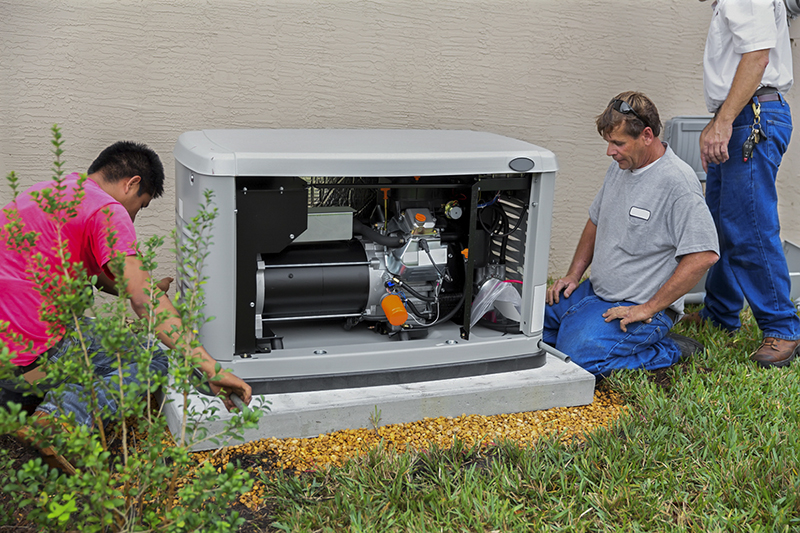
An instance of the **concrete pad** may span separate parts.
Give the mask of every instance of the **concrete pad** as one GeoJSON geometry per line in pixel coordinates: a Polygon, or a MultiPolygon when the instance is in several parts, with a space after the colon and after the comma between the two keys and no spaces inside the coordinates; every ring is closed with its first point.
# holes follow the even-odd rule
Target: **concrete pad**
{"type": "MultiPolygon", "coordinates": [[[[493,415],[590,404],[593,399],[595,377],[573,363],[568,363],[548,354],[545,366],[535,369],[444,380],[360,388],[278,394],[252,398],[251,408],[263,400],[271,402],[261,419],[258,428],[245,432],[243,441],[226,443],[232,445],[272,437],[312,437],[338,430],[371,427],[370,415],[380,409],[380,425],[411,422],[428,417],[457,416],[464,414],[493,415]]],[[[172,433],[177,436],[182,430],[182,396],[173,392],[166,395],[165,413],[172,433]]],[[[198,414],[189,415],[211,435],[219,432],[230,417],[219,399],[207,399],[219,408],[217,420],[209,420],[198,414]]],[[[199,393],[190,399],[190,412],[199,413],[200,397],[199,393]]],[[[203,441],[191,446],[196,451],[216,448],[214,443],[203,441]]]]}

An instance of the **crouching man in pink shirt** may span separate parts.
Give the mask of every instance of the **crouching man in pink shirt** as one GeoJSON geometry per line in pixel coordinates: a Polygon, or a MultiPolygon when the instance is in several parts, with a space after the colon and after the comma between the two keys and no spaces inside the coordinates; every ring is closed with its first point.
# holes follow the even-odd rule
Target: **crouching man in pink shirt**
{"type": "MultiPolygon", "coordinates": [[[[144,145],[130,142],[118,142],[105,149],[89,167],[88,176],[81,189],[78,174],[69,174],[64,180],[65,200],[79,198],[74,215],[59,226],[40,207],[35,198],[45,189],[53,190],[56,182],[45,182],[29,188],[0,213],[0,309],[0,340],[17,356],[10,361],[15,365],[14,373],[29,379],[46,359],[52,362],[62,357],[76,340],[63,328],[54,335],[40,315],[44,301],[30,273],[36,253],[41,255],[34,268],[40,272],[62,272],[64,266],[57,252],[59,240],[69,253],[67,261],[80,265],[88,276],[98,276],[99,284],[113,293],[114,277],[109,268],[109,261],[117,254],[124,256],[124,278],[131,307],[138,316],[144,316],[149,302],[150,278],[135,253],[136,234],[133,223],[139,211],[163,193],[164,173],[162,163],[156,153],[144,145]],[[9,221],[16,218],[23,224],[25,232],[35,232],[37,236],[30,253],[22,253],[9,247],[9,221]],[[116,240],[112,245],[108,241],[109,232],[114,232],[116,240]]],[[[85,402],[80,399],[80,385],[69,383],[66,392],[57,397],[48,391],[33,417],[41,423],[67,413],[74,413],[76,423],[91,426],[95,422],[85,402]]],[[[118,390],[112,380],[120,374],[115,353],[105,353],[91,325],[87,324],[84,329],[96,376],[110,385],[100,388],[100,404],[107,414],[117,410],[112,391],[118,390]]],[[[251,398],[251,387],[232,373],[222,373],[209,383],[213,392],[220,396],[228,409],[234,407],[230,396],[235,393],[247,404],[251,398]]],[[[158,299],[157,313],[165,312],[168,317],[157,328],[158,339],[172,349],[180,340],[177,333],[182,321],[167,295],[162,293],[158,299]]],[[[131,361],[123,370],[125,383],[137,382],[149,372],[164,374],[167,369],[167,358],[159,352],[153,359],[149,369],[140,369],[131,361]]],[[[216,376],[214,359],[200,346],[194,354],[201,370],[209,379],[216,376]]],[[[27,390],[17,380],[0,380],[0,394],[12,399],[27,390]]]]}

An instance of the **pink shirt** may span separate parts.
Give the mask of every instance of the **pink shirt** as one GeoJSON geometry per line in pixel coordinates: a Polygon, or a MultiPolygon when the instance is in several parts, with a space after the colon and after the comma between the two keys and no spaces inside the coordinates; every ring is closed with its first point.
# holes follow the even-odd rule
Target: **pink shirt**
{"type": "MultiPolygon", "coordinates": [[[[64,336],[62,331],[55,335],[47,335],[48,324],[40,319],[43,300],[31,278],[31,270],[54,274],[59,271],[60,260],[56,254],[57,224],[39,208],[29,193],[55,187],[55,182],[45,182],[32,187],[17,197],[16,208],[24,224],[24,231],[38,233],[32,254],[21,254],[8,248],[5,226],[9,221],[8,211],[14,209],[14,203],[9,203],[0,215],[0,322],[9,322],[8,331],[21,335],[26,342],[22,344],[11,341],[7,331],[0,336],[18,356],[11,361],[18,366],[27,366],[64,336]],[[42,254],[43,262],[34,262],[33,257],[37,252],[42,254]]],[[[123,206],[104,191],[94,181],[86,179],[84,183],[84,196],[77,210],[77,215],[67,220],[62,231],[63,239],[67,244],[71,263],[81,263],[89,276],[105,273],[110,276],[105,267],[115,251],[128,255],[134,255],[136,236],[131,218],[123,206]],[[116,232],[117,240],[112,250],[106,242],[109,229],[116,232]],[[107,219],[106,208],[111,216],[107,219]]],[[[66,200],[73,200],[79,175],[75,173],[65,176],[66,200]]]]}

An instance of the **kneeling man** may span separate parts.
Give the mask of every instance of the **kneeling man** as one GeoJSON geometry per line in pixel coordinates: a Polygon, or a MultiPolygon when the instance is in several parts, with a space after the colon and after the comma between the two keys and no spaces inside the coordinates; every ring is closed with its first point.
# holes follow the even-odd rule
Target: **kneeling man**
{"type": "Polygon", "coordinates": [[[596,121],[598,133],[608,142],[607,155],[614,159],[606,174],[604,182],[589,209],[589,215],[568,273],[548,288],[543,340],[570,356],[576,363],[595,375],[604,376],[619,368],[642,368],[650,370],[674,365],[681,357],[702,350],[702,345],[693,340],[668,332],[683,314],[683,297],[719,257],[718,237],[695,172],[658,138],[661,128],[659,114],[654,104],[642,93],[624,92],[614,98],[596,121]],[[580,281],[591,264],[589,280],[580,281]]]}

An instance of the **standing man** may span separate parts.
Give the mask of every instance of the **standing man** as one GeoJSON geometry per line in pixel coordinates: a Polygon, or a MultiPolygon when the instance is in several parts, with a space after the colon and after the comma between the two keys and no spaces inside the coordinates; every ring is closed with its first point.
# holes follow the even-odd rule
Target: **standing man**
{"type": "Polygon", "coordinates": [[[683,312],[683,297],[718,258],[718,239],[695,172],[658,138],[661,128],[660,117],[654,104],[642,93],[626,92],[616,95],[596,121],[598,133],[608,142],[607,155],[615,159],[607,171],[603,185],[590,207],[589,216],[567,275],[557,281],[547,290],[543,340],[572,357],[573,361],[595,375],[603,376],[622,368],[651,370],[671,366],[681,358],[704,349],[699,342],[668,332],[683,312]],[[579,282],[591,264],[591,274],[588,280],[579,282]]]}
{"type": "Polygon", "coordinates": [[[777,206],[776,174],[791,137],[792,125],[790,109],[783,97],[793,84],[792,59],[784,0],[718,0],[711,5],[713,12],[704,55],[704,90],[707,107],[715,116],[700,135],[701,160],[707,173],[706,200],[720,236],[720,260],[709,272],[706,284],[705,308],[687,317],[690,322],[709,322],[732,333],[741,326],[739,316],[745,297],[763,334],[763,343],[750,358],[763,367],[785,367],[796,357],[800,343],[800,321],[790,297],[790,278],[782,247],[777,206]]]}

